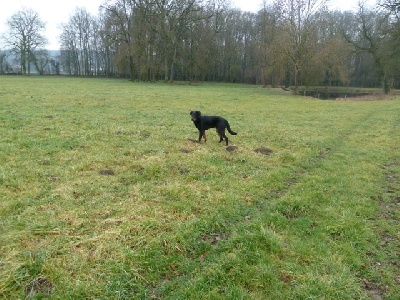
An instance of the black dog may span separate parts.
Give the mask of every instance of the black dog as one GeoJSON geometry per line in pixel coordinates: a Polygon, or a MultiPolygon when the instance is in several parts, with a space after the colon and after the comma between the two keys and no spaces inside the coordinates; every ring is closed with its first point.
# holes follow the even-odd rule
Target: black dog
{"type": "Polygon", "coordinates": [[[228,145],[228,139],[224,132],[226,128],[230,134],[235,135],[238,133],[232,131],[229,124],[227,120],[219,116],[202,116],[200,111],[191,111],[190,114],[192,120],[194,124],[199,131],[199,138],[198,142],[200,142],[202,137],[207,141],[206,134],[205,136],[205,131],[211,128],[216,128],[217,133],[220,137],[220,143],[225,139],[226,145],[228,145]]]}

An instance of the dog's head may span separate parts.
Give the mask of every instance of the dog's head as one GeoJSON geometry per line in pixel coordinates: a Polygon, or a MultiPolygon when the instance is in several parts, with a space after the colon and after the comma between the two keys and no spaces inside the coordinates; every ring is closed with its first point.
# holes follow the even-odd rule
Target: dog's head
{"type": "Polygon", "coordinates": [[[192,121],[194,121],[198,120],[201,116],[201,112],[199,111],[191,111],[190,114],[192,121]]]}

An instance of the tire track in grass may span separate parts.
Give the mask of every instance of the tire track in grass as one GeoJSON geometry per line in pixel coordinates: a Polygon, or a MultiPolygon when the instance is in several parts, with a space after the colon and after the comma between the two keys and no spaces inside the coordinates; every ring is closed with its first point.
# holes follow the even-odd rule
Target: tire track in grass
{"type": "Polygon", "coordinates": [[[325,142],[326,146],[317,150],[317,155],[306,158],[305,161],[301,162],[298,168],[292,171],[290,175],[283,181],[284,185],[268,192],[265,196],[266,200],[275,200],[285,196],[289,192],[292,187],[300,182],[301,177],[315,169],[319,167],[326,158],[334,152],[337,152],[354,133],[354,132],[358,130],[367,124],[371,119],[374,113],[373,111],[372,111],[361,117],[355,122],[350,125],[339,134],[333,138],[331,138],[325,142]]]}
{"type": "MultiPolygon", "coordinates": [[[[395,171],[399,164],[399,159],[397,158],[383,165],[382,168],[384,173],[386,186],[383,186],[383,195],[378,196],[377,199],[380,207],[380,211],[377,218],[378,223],[383,219],[390,227],[394,227],[398,226],[400,220],[399,218],[400,198],[395,191],[396,190],[400,191],[400,180],[395,171]]],[[[384,269],[395,269],[400,270],[400,254],[393,249],[400,249],[400,243],[396,234],[388,230],[380,231],[378,230],[377,235],[379,236],[381,241],[376,251],[386,255],[378,257],[378,253],[369,253],[368,255],[373,262],[373,268],[375,268],[377,273],[389,273],[384,271],[384,269]]],[[[368,279],[364,276],[360,277],[364,290],[370,295],[371,299],[378,300],[385,299],[384,295],[387,292],[382,277],[374,280],[368,279]]],[[[400,276],[396,279],[398,285],[400,282],[400,276]]]]}
{"type": "MultiPolygon", "coordinates": [[[[395,146],[392,152],[394,155],[385,163],[381,167],[383,173],[385,178],[385,182],[382,188],[383,193],[375,198],[380,207],[380,211],[374,223],[379,223],[383,221],[387,225],[382,229],[378,224],[374,224],[376,233],[380,238],[381,241],[376,251],[380,253],[373,253],[369,254],[370,259],[374,262],[374,269],[381,275],[374,280],[367,279],[364,277],[360,278],[364,288],[373,300],[378,300],[385,299],[385,295],[389,299],[394,298],[400,294],[400,290],[399,286],[400,280],[399,274],[400,268],[400,246],[399,235],[400,229],[399,225],[400,217],[400,146],[395,146]],[[392,281],[392,285],[388,291],[387,284],[388,281],[392,281]],[[393,273],[393,275],[387,275],[393,273]]],[[[390,136],[397,137],[400,126],[400,116],[394,121],[390,136]]],[[[393,145],[400,145],[400,141],[396,141],[393,145]]]]}
{"type": "MultiPolygon", "coordinates": [[[[360,280],[361,286],[368,295],[373,299],[377,300],[386,299],[386,295],[390,298],[400,293],[400,289],[397,287],[400,282],[400,278],[397,274],[400,269],[399,261],[400,257],[398,250],[400,246],[398,235],[400,229],[399,225],[400,195],[400,178],[399,176],[400,152],[398,145],[389,153],[390,157],[387,162],[381,165],[382,174],[385,178],[385,183],[382,187],[383,195],[379,195],[380,191],[378,189],[376,198],[379,203],[380,209],[376,220],[372,221],[374,227],[376,236],[380,237],[380,244],[376,246],[372,245],[372,252],[368,254],[372,262],[371,267],[379,276],[368,279],[361,274],[353,274],[360,280]],[[382,221],[389,230],[382,230],[382,221]],[[386,284],[391,281],[391,285],[386,284]]],[[[324,160],[333,153],[340,151],[340,148],[353,136],[361,135],[371,130],[371,124],[373,124],[373,116],[377,113],[371,111],[360,118],[335,138],[328,142],[326,147],[321,149],[316,155],[307,159],[284,180],[284,185],[267,193],[266,199],[272,201],[286,196],[294,186],[302,180],[302,177],[321,166],[324,160]]],[[[387,136],[392,136],[395,140],[398,135],[400,124],[400,118],[393,121],[392,128],[387,136]]],[[[286,217],[291,218],[291,216],[283,213],[286,217]]],[[[396,146],[396,140],[392,143],[396,146]]]]}
{"type": "MultiPolygon", "coordinates": [[[[339,133],[335,138],[331,138],[323,142],[326,146],[318,150],[318,153],[314,156],[307,157],[301,161],[298,167],[284,180],[284,184],[277,189],[271,191],[266,194],[266,205],[271,211],[271,201],[275,202],[279,199],[288,195],[295,185],[299,184],[305,176],[320,167],[326,159],[334,153],[339,153],[346,143],[351,143],[351,137],[359,138],[368,137],[369,132],[376,132],[375,136],[379,136],[379,124],[375,125],[374,118],[376,111],[371,110],[353,122],[339,133]]],[[[378,248],[372,245],[373,249],[377,252],[375,259],[375,267],[382,276],[377,279],[370,281],[364,278],[361,273],[355,272],[353,276],[359,280],[361,288],[373,299],[378,300],[385,299],[386,289],[384,282],[388,283],[387,279],[392,280],[391,293],[389,297],[399,293],[400,289],[397,287],[400,282],[400,277],[396,277],[394,272],[389,270],[400,269],[400,264],[398,263],[400,256],[399,252],[394,250],[399,248],[398,234],[399,230],[395,230],[398,236],[386,232],[379,232],[375,231],[376,235],[381,237],[382,242],[378,248]],[[386,251],[389,258],[384,262],[378,262],[378,254],[386,251]],[[386,280],[382,278],[391,271],[393,275],[386,275],[386,280]]],[[[379,218],[384,219],[387,223],[398,224],[399,218],[400,199],[399,192],[393,191],[400,191],[400,178],[396,175],[394,170],[398,168],[400,160],[398,147],[394,151],[388,154],[392,156],[389,163],[385,164],[384,168],[389,170],[382,173],[385,175],[387,186],[382,188],[386,194],[389,192],[390,202],[379,201],[382,208],[379,218]],[[393,160],[393,153],[396,153],[395,157],[393,160]]],[[[390,136],[396,137],[399,130],[400,119],[394,121],[390,136]]],[[[302,213],[285,209],[284,211],[280,211],[286,218],[297,217],[296,213],[302,213]]],[[[383,112],[378,113],[378,119],[382,116],[383,112]]],[[[384,133],[388,133],[387,129],[384,133]]]]}

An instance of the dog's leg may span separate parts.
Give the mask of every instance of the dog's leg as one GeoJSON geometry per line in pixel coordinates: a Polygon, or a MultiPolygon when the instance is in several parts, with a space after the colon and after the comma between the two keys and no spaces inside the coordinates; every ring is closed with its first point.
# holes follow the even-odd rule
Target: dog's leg
{"type": "Polygon", "coordinates": [[[217,132],[220,137],[220,141],[218,142],[222,142],[225,138],[226,145],[228,145],[228,139],[225,133],[225,129],[217,129],[217,132]]]}
{"type": "Polygon", "coordinates": [[[205,133],[205,130],[199,130],[199,138],[198,142],[200,143],[202,138],[204,138],[205,142],[207,141],[205,133]]]}
{"type": "Polygon", "coordinates": [[[228,146],[228,139],[224,132],[223,132],[220,137],[220,142],[222,142],[225,138],[226,146],[228,146]]]}
{"type": "Polygon", "coordinates": [[[216,131],[219,137],[220,137],[220,141],[218,142],[222,142],[223,140],[223,138],[218,129],[216,129],[216,131]]]}

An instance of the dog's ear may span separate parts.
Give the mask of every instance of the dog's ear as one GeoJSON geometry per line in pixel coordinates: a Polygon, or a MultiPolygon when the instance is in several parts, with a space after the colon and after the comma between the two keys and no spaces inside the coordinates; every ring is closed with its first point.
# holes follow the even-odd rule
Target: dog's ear
{"type": "Polygon", "coordinates": [[[200,111],[196,111],[196,113],[200,116],[201,116],[201,112],[200,111]]]}

